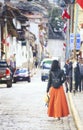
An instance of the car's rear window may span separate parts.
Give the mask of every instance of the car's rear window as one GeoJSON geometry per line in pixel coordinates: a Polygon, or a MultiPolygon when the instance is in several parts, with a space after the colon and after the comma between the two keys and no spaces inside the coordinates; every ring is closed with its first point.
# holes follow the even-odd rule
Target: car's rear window
{"type": "Polygon", "coordinates": [[[45,61],[43,64],[43,68],[46,69],[50,69],[51,67],[52,61],[45,61]]]}
{"type": "Polygon", "coordinates": [[[48,60],[46,61],[43,62],[45,63],[52,64],[52,61],[48,60]]]}
{"type": "Polygon", "coordinates": [[[20,73],[24,73],[28,70],[24,69],[17,69],[15,73],[17,74],[20,73]]]}
{"type": "Polygon", "coordinates": [[[5,62],[0,62],[0,67],[8,67],[7,63],[5,62]]]}

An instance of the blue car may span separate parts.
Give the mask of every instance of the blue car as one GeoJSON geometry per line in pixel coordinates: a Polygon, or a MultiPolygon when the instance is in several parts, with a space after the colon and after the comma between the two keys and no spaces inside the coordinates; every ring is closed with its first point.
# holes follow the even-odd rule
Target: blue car
{"type": "Polygon", "coordinates": [[[19,68],[21,69],[16,69],[16,71],[14,73],[13,77],[14,83],[18,82],[19,81],[26,81],[31,82],[31,80],[30,71],[26,68],[19,68]]]}

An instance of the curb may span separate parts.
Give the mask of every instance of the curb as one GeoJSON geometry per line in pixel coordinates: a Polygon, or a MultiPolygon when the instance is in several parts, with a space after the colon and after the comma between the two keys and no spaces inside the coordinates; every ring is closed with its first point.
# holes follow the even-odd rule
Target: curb
{"type": "Polygon", "coordinates": [[[75,107],[74,103],[72,99],[72,93],[68,92],[68,99],[71,111],[76,125],[77,129],[78,130],[83,130],[83,125],[78,113],[78,112],[75,107]]]}

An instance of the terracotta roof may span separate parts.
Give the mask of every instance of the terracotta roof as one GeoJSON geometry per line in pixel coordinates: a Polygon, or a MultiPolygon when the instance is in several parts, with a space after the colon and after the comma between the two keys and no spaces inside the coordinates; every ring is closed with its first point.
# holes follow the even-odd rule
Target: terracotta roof
{"type": "Polygon", "coordinates": [[[11,6],[6,4],[3,8],[3,12],[2,13],[3,21],[6,17],[7,23],[8,33],[12,35],[13,36],[14,36],[18,37],[18,33],[13,23],[12,19],[15,18],[18,20],[22,23],[25,23],[23,22],[28,21],[28,18],[22,14],[21,13],[17,8],[11,6]]]}
{"type": "Polygon", "coordinates": [[[19,10],[19,9],[16,8],[9,5],[5,5],[3,8],[3,17],[7,16],[5,17],[9,18],[13,18],[16,17],[18,21],[19,19],[20,23],[22,21],[28,21],[28,18],[23,15],[19,10]]]}

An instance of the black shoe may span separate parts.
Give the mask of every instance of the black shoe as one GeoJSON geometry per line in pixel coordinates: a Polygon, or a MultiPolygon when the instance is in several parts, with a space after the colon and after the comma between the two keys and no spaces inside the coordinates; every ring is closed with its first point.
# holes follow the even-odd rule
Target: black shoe
{"type": "Polygon", "coordinates": [[[68,88],[66,88],[66,93],[68,93],[68,88]]]}
{"type": "Polygon", "coordinates": [[[60,119],[60,117],[54,119],[57,121],[61,120],[60,119]]]}
{"type": "Polygon", "coordinates": [[[58,117],[58,120],[60,120],[60,117],[58,117]]]}

